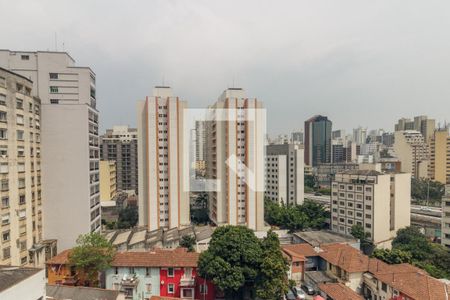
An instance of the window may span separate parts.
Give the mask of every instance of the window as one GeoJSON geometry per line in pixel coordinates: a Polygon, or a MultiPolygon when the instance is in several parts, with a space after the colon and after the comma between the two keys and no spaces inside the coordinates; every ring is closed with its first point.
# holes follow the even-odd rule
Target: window
{"type": "Polygon", "coordinates": [[[387,292],[387,284],[383,282],[382,283],[382,287],[381,287],[384,292],[387,292]]]}
{"type": "Polygon", "coordinates": [[[2,122],[6,123],[7,121],[7,113],[3,111],[0,111],[0,122],[2,122]]]}
{"type": "Polygon", "coordinates": [[[151,268],[147,267],[146,268],[146,276],[149,277],[151,276],[151,268]]]}
{"type": "Polygon", "coordinates": [[[22,130],[17,130],[17,140],[22,141],[24,140],[24,131],[22,130]]]}
{"type": "Polygon", "coordinates": [[[201,284],[199,288],[201,294],[207,294],[208,287],[207,284],[201,284]]]}
{"type": "Polygon", "coordinates": [[[3,259],[7,259],[10,258],[10,247],[6,248],[4,248],[3,251],[3,259]]]}
{"type": "Polygon", "coordinates": [[[146,291],[149,293],[153,292],[152,291],[152,284],[151,283],[147,283],[146,286],[146,291]]]}
{"type": "Polygon", "coordinates": [[[5,87],[6,86],[6,82],[4,77],[0,77],[0,85],[1,87],[5,87]]]}
{"type": "Polygon", "coordinates": [[[57,99],[50,99],[50,103],[53,104],[59,104],[59,100],[57,99]]]}
{"type": "Polygon", "coordinates": [[[175,292],[175,288],[174,284],[168,284],[167,290],[169,294],[173,294],[175,292]]]}
{"type": "Polygon", "coordinates": [[[0,156],[4,158],[6,158],[8,154],[8,150],[7,145],[1,145],[0,148],[0,156]]]}
{"type": "Polygon", "coordinates": [[[17,109],[21,109],[22,111],[23,107],[23,100],[21,99],[16,99],[16,107],[17,109]]]}
{"type": "Polygon", "coordinates": [[[17,150],[18,152],[17,153],[18,157],[23,157],[25,154],[25,150],[23,146],[19,146],[18,148],[17,146],[17,150]]]}
{"type": "Polygon", "coordinates": [[[58,79],[58,73],[49,73],[50,80],[51,79],[58,79]]]}
{"type": "Polygon", "coordinates": [[[24,119],[23,115],[16,115],[16,124],[21,125],[25,124],[24,123],[24,119]]]}
{"type": "Polygon", "coordinates": [[[0,173],[3,174],[7,174],[8,172],[8,163],[1,163],[0,166],[0,173]]]}
{"type": "Polygon", "coordinates": [[[117,276],[118,272],[118,267],[115,267],[115,273],[117,276]]]}
{"type": "Polygon", "coordinates": [[[2,198],[2,208],[6,208],[9,207],[9,197],[7,196],[3,197],[2,198]]]}
{"type": "Polygon", "coordinates": [[[8,231],[4,232],[2,234],[2,241],[5,242],[9,241],[10,239],[10,232],[8,231]]]}
{"type": "Polygon", "coordinates": [[[21,162],[23,163],[19,163],[17,164],[18,172],[25,172],[25,163],[21,162]]]}
{"type": "Polygon", "coordinates": [[[1,191],[8,191],[9,189],[9,184],[8,179],[2,179],[0,183],[1,189],[1,191]]]}
{"type": "Polygon", "coordinates": [[[26,201],[25,196],[26,195],[20,195],[19,198],[19,205],[24,205],[26,201]]]}
{"type": "Polygon", "coordinates": [[[168,268],[168,277],[174,277],[174,268],[168,268]]]}
{"type": "Polygon", "coordinates": [[[50,86],[50,93],[58,93],[59,91],[58,87],[54,86],[50,86]]]}
{"type": "Polygon", "coordinates": [[[7,139],[7,130],[5,129],[0,129],[0,139],[4,139],[3,140],[7,139]]]}
{"type": "Polygon", "coordinates": [[[191,299],[193,299],[193,289],[189,288],[185,288],[181,290],[181,294],[182,298],[191,299]]]}
{"type": "Polygon", "coordinates": [[[135,271],[133,267],[130,267],[129,270],[129,274],[135,274],[135,271]]]}
{"type": "Polygon", "coordinates": [[[6,106],[6,95],[2,94],[0,94],[0,105],[6,106]]]}
{"type": "Polygon", "coordinates": [[[21,55],[21,60],[29,60],[29,55],[21,55]]]}
{"type": "Polygon", "coordinates": [[[9,213],[7,214],[2,215],[2,216],[1,220],[3,225],[9,224],[9,221],[10,217],[9,213]]]}

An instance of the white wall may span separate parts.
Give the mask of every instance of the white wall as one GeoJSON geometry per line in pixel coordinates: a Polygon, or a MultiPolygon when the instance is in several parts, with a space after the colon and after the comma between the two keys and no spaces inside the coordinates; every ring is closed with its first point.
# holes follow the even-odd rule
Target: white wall
{"type": "Polygon", "coordinates": [[[9,288],[0,292],[0,300],[37,300],[41,298],[45,300],[45,287],[46,281],[45,276],[45,272],[46,271],[42,270],[37,273],[9,288]]]}

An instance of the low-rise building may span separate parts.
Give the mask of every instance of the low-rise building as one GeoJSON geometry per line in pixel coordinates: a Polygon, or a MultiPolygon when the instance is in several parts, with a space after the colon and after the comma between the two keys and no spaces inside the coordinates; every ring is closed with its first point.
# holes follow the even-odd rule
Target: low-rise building
{"type": "Polygon", "coordinates": [[[45,273],[44,269],[26,267],[0,266],[0,299],[5,300],[28,300],[45,299],[45,273]]]}
{"type": "Polygon", "coordinates": [[[321,296],[328,300],[363,300],[364,298],[360,295],[348,287],[340,283],[322,283],[324,284],[319,284],[318,287],[320,291],[321,296]]]}
{"type": "Polygon", "coordinates": [[[47,279],[48,284],[55,285],[63,285],[76,286],[81,285],[88,286],[92,286],[91,282],[88,279],[87,275],[81,270],[79,270],[74,266],[70,264],[69,256],[72,250],[68,249],[63,251],[46,262],[47,279]]]}
{"type": "Polygon", "coordinates": [[[128,299],[138,300],[143,299],[149,299],[153,296],[166,296],[185,299],[198,299],[213,300],[215,293],[212,283],[200,278],[197,273],[197,265],[199,254],[195,252],[188,252],[183,247],[171,250],[167,249],[155,249],[151,251],[120,252],[116,254],[110,269],[105,271],[106,288],[116,290],[123,292],[128,299]]]}
{"type": "Polygon", "coordinates": [[[60,299],[68,300],[85,300],[89,299],[108,300],[126,300],[125,296],[118,291],[87,287],[78,286],[74,286],[54,285],[46,284],[46,300],[62,300],[60,299]]]}

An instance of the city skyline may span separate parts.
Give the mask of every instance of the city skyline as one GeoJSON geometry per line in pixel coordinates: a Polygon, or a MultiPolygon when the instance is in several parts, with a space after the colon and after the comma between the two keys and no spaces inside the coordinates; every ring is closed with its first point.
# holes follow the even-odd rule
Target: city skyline
{"type": "Polygon", "coordinates": [[[173,87],[175,92],[191,103],[191,108],[200,108],[215,100],[217,91],[232,86],[244,88],[258,99],[264,99],[268,113],[269,135],[287,133],[302,128],[303,121],[315,114],[327,115],[333,121],[334,127],[349,130],[356,126],[393,130],[392,122],[405,115],[425,114],[441,122],[446,121],[445,105],[450,96],[450,90],[446,83],[450,62],[446,54],[450,48],[446,39],[442,39],[449,22],[443,13],[445,9],[434,7],[424,3],[410,2],[406,8],[401,3],[388,5],[385,1],[367,4],[350,1],[346,3],[288,3],[289,9],[270,2],[262,2],[257,15],[252,13],[255,2],[241,3],[237,10],[230,4],[163,2],[146,4],[137,11],[134,7],[108,3],[108,11],[103,10],[104,3],[98,2],[92,6],[87,2],[49,5],[44,11],[38,4],[19,2],[8,4],[10,12],[3,20],[16,30],[2,32],[3,48],[27,50],[64,50],[77,59],[77,64],[92,66],[98,76],[101,132],[117,124],[126,124],[136,128],[134,104],[144,94],[150,93],[153,86],[163,82],[173,87]],[[32,37],[27,35],[28,29],[13,15],[20,10],[21,16],[34,23],[35,31],[32,37]],[[109,23],[110,18],[130,20],[128,22],[109,23]],[[91,19],[96,21],[96,26],[89,26],[91,19]],[[124,78],[134,78],[125,85],[124,78]],[[263,22],[271,19],[275,22],[263,22]]]}

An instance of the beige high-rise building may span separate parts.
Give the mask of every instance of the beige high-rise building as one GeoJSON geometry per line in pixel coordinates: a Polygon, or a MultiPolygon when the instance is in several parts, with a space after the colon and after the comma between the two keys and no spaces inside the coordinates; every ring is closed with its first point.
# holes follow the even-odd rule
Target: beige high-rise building
{"type": "Polygon", "coordinates": [[[210,219],[217,225],[242,225],[254,230],[262,230],[264,226],[264,137],[265,133],[262,127],[266,125],[264,120],[260,120],[261,116],[253,109],[262,109],[262,103],[256,99],[249,99],[242,88],[229,88],[224,91],[215,104],[210,107],[212,113],[217,115],[215,120],[207,122],[206,140],[207,144],[206,159],[207,169],[206,178],[217,180],[218,184],[217,192],[211,192],[209,196],[210,219]],[[231,157],[236,158],[236,166],[232,169],[227,163],[231,157]],[[245,115],[254,114],[255,118],[251,121],[246,121],[245,115]],[[217,116],[225,111],[227,115],[224,120],[217,116]],[[257,187],[259,182],[262,186],[260,191],[257,187]],[[244,162],[245,167],[240,165],[238,161],[244,162]],[[250,172],[255,175],[251,177],[250,172]]]}
{"type": "Polygon", "coordinates": [[[430,119],[426,116],[416,116],[413,120],[405,118],[399,119],[397,124],[395,126],[395,131],[405,131],[412,130],[419,131],[423,135],[425,142],[429,142],[433,135],[435,129],[436,123],[434,119],[430,119]]]}
{"type": "Polygon", "coordinates": [[[59,52],[39,51],[35,52],[0,50],[0,66],[17,73],[32,80],[33,84],[32,95],[41,98],[42,118],[42,159],[42,176],[43,212],[43,234],[45,239],[57,239],[60,251],[74,246],[79,235],[100,230],[101,220],[100,213],[99,170],[98,111],[96,107],[96,80],[95,73],[88,67],[77,67],[73,58],[65,52],[59,52]]]}
{"type": "Polygon", "coordinates": [[[15,73],[0,68],[0,190],[1,198],[0,215],[1,219],[0,230],[0,265],[25,265],[29,263],[28,257],[30,248],[42,241],[42,208],[43,200],[41,188],[41,148],[40,139],[41,103],[39,98],[32,96],[33,83],[28,79],[15,73]]]}
{"type": "Polygon", "coordinates": [[[411,175],[407,173],[393,173],[387,174],[372,170],[350,170],[336,174],[335,179],[332,184],[331,225],[332,230],[338,232],[345,234],[350,234],[352,226],[360,224],[369,235],[375,245],[382,247],[390,247],[392,239],[396,236],[396,231],[410,225],[410,207],[411,175]]]}
{"type": "Polygon", "coordinates": [[[450,184],[450,137],[448,128],[442,128],[436,130],[433,136],[430,140],[429,144],[430,148],[430,156],[429,175],[430,179],[440,182],[444,184],[450,184]]]}
{"type": "Polygon", "coordinates": [[[394,150],[398,158],[401,162],[401,172],[410,173],[415,178],[428,178],[429,152],[429,148],[422,134],[418,131],[410,130],[404,131],[396,131],[394,139],[394,150]]]}
{"type": "Polygon", "coordinates": [[[442,231],[441,229],[442,235],[441,244],[445,246],[450,249],[450,185],[446,185],[445,194],[442,200],[442,231]]]}
{"type": "Polygon", "coordinates": [[[164,228],[182,227],[190,224],[190,218],[189,197],[183,186],[183,151],[188,151],[183,144],[184,133],[183,126],[184,109],[187,108],[187,103],[174,96],[170,87],[160,86],[154,88],[152,96],[148,96],[145,101],[139,101],[137,109],[138,113],[138,142],[139,184],[139,224],[147,226],[149,230],[164,228]]]}
{"type": "Polygon", "coordinates": [[[117,192],[116,173],[116,165],[115,161],[108,161],[100,160],[100,170],[99,174],[100,178],[100,201],[111,201],[115,196],[117,192]]]}

